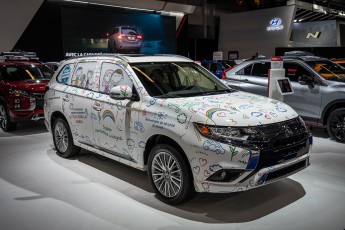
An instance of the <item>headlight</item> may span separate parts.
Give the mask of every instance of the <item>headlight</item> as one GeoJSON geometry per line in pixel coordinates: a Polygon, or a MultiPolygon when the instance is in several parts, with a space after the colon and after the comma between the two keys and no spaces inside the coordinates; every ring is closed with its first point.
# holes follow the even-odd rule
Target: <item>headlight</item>
{"type": "Polygon", "coordinates": [[[250,128],[244,128],[228,127],[224,127],[214,126],[196,123],[194,123],[194,124],[198,130],[202,135],[211,139],[212,139],[223,142],[231,142],[231,140],[238,141],[246,141],[251,133],[255,131],[250,128]]]}
{"type": "Polygon", "coordinates": [[[303,119],[299,116],[299,118],[298,116],[299,121],[303,127],[307,130],[308,129],[303,119]]]}

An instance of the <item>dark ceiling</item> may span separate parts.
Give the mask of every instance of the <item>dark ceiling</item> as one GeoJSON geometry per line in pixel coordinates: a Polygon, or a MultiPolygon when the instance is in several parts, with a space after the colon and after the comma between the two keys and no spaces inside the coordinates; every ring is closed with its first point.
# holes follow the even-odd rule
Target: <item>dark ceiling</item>
{"type": "MultiPolygon", "coordinates": [[[[223,11],[231,13],[232,12],[238,12],[258,9],[269,8],[273,7],[284,6],[287,4],[288,0],[170,0],[166,1],[167,2],[172,2],[182,4],[193,5],[198,6],[202,6],[203,2],[205,1],[209,4],[214,4],[216,9],[216,10],[223,11]]],[[[333,9],[339,10],[345,12],[345,0],[299,0],[299,1],[308,3],[315,4],[333,9]]]]}

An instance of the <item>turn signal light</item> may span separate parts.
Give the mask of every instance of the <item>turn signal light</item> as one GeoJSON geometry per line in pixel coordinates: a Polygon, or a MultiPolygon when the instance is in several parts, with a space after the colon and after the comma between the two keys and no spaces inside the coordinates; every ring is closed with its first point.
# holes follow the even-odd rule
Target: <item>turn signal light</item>
{"type": "Polygon", "coordinates": [[[199,130],[205,135],[211,135],[211,133],[208,127],[204,126],[199,126],[199,130]]]}

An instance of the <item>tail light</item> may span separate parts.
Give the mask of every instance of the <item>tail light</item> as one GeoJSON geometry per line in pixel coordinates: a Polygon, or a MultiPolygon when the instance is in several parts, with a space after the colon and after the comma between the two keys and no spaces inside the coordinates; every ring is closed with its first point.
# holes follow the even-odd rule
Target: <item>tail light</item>
{"type": "Polygon", "coordinates": [[[142,35],[137,35],[137,39],[142,39],[143,38],[142,35]]]}
{"type": "Polygon", "coordinates": [[[119,38],[117,39],[122,39],[127,35],[123,34],[119,34],[117,37],[119,38]]]}
{"type": "Polygon", "coordinates": [[[224,80],[228,79],[226,77],[226,72],[230,70],[231,69],[233,68],[231,67],[229,68],[225,70],[224,69],[221,75],[223,80],[224,80]]]}

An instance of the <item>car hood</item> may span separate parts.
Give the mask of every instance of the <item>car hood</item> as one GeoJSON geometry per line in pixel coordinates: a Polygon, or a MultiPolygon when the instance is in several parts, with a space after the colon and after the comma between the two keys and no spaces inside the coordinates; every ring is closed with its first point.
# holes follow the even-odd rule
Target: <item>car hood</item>
{"type": "Polygon", "coordinates": [[[25,80],[27,81],[11,82],[10,84],[14,89],[30,91],[44,91],[44,90],[46,86],[49,82],[51,80],[25,80]]]}
{"type": "Polygon", "coordinates": [[[185,117],[188,119],[193,114],[197,116],[193,120],[197,122],[213,125],[226,126],[253,126],[269,124],[289,120],[298,116],[298,114],[290,107],[286,104],[273,99],[249,93],[241,92],[234,92],[234,93],[214,95],[200,97],[196,97],[172,99],[167,99],[167,105],[177,113],[186,115],[181,117],[185,117]]]}

